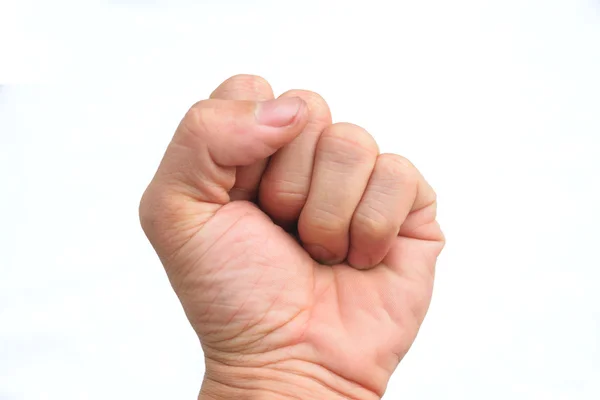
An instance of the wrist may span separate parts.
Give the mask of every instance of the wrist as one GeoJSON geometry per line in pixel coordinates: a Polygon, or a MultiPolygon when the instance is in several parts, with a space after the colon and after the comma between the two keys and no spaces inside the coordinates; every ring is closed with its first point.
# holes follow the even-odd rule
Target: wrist
{"type": "Polygon", "coordinates": [[[223,400],[227,399],[248,400],[277,400],[296,399],[335,400],[339,399],[368,400],[379,400],[380,396],[371,391],[331,373],[323,368],[312,364],[300,361],[283,361],[261,367],[244,367],[227,365],[210,360],[206,364],[206,372],[198,400],[223,400]]]}

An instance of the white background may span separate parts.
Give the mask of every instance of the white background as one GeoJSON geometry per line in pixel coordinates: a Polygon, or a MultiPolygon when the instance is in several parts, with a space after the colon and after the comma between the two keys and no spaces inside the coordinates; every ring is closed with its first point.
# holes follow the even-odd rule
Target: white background
{"type": "Polygon", "coordinates": [[[256,73],[269,79],[277,93],[296,87],[318,91],[329,101],[335,120],[364,125],[378,140],[383,150],[405,154],[420,168],[439,194],[439,218],[449,242],[440,260],[433,303],[417,341],[392,378],[385,399],[600,399],[600,231],[600,2],[579,0],[294,1],[103,1],[86,2],[0,3],[0,80],[13,85],[0,86],[0,399],[195,399],[203,374],[202,354],[157,259],[137,223],[137,204],[180,118],[191,104],[207,96],[222,80],[236,73],[256,73]]]}

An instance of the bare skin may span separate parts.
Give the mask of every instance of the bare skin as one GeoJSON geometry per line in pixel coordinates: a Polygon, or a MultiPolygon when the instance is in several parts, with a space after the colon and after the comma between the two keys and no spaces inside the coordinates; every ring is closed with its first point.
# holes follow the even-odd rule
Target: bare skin
{"type": "Polygon", "coordinates": [[[145,232],[161,260],[191,324],[198,335],[205,355],[206,373],[198,399],[378,399],[383,396],[389,378],[413,342],[430,304],[436,260],[444,245],[444,237],[436,221],[436,200],[435,193],[411,163],[399,155],[381,154],[373,138],[361,127],[344,123],[332,124],[329,107],[319,95],[306,91],[289,91],[274,101],[271,87],[264,79],[246,74],[230,78],[216,89],[209,99],[195,104],[183,118],[140,205],[140,219],[145,232]]]}

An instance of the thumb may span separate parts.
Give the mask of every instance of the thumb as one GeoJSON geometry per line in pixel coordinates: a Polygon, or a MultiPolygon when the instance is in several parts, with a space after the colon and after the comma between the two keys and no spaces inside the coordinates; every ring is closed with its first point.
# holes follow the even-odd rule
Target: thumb
{"type": "MultiPolygon", "coordinates": [[[[224,180],[219,172],[232,172],[231,167],[246,166],[270,156],[282,147],[293,140],[301,131],[307,120],[307,105],[299,98],[284,99],[262,102],[218,100],[214,99],[199,102],[190,109],[180,124],[158,170],[157,178],[171,177],[179,180],[178,184],[190,185],[194,190],[203,190],[203,186],[212,188],[216,186],[225,191],[231,190],[232,179],[224,180]]],[[[207,192],[207,198],[198,200],[213,202],[217,200],[207,192]]]]}
{"type": "Polygon", "coordinates": [[[202,227],[221,207],[229,202],[229,192],[234,185],[236,167],[249,165],[270,156],[301,133],[308,120],[308,108],[301,98],[282,98],[263,102],[221,100],[213,99],[198,102],[188,111],[180,123],[152,181],[146,190],[140,204],[140,217],[143,229],[155,247],[169,247],[173,250],[202,227]]]}

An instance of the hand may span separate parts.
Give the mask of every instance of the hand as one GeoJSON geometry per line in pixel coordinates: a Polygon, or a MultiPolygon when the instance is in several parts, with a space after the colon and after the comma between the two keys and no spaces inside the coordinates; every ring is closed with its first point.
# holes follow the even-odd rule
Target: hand
{"type": "Polygon", "coordinates": [[[199,398],[215,399],[228,398],[376,399],[382,397],[390,376],[415,339],[431,300],[436,259],[444,245],[444,237],[436,221],[436,194],[410,162],[398,155],[380,154],[374,139],[362,128],[347,123],[332,124],[329,108],[319,95],[305,91],[289,91],[274,101],[270,85],[260,77],[241,75],[228,79],[209,98],[194,105],[183,118],[140,205],[141,224],[162,262],[190,322],[200,339],[206,359],[206,375],[199,398]]]}

